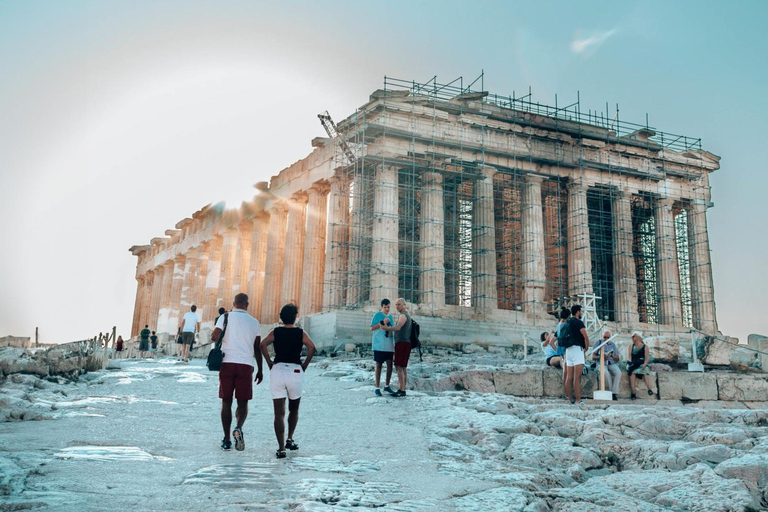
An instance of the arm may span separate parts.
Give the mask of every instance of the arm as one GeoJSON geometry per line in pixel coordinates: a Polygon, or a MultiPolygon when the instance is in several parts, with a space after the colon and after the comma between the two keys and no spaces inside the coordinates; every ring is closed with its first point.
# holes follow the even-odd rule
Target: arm
{"type": "Polygon", "coordinates": [[[218,327],[216,327],[212,333],[211,338],[213,342],[218,342],[221,335],[222,331],[223,330],[218,327]]]}
{"type": "Polygon", "coordinates": [[[312,359],[315,352],[315,345],[311,339],[305,331],[303,334],[302,343],[306,346],[308,351],[305,359],[301,366],[305,372],[312,359]]]}
{"type": "MultiPolygon", "coordinates": [[[[589,337],[587,333],[585,328],[581,328],[581,330],[580,331],[584,339],[584,343],[585,347],[589,345],[589,337]]],[[[586,347],[584,350],[586,351],[586,347]]]]}
{"type": "Polygon", "coordinates": [[[197,333],[199,333],[201,329],[201,322],[197,321],[195,326],[196,330],[194,331],[197,333]]]}
{"type": "Polygon", "coordinates": [[[644,348],[644,362],[641,369],[645,370],[650,360],[649,348],[647,344],[646,344],[644,348]]]}
{"type": "Polygon", "coordinates": [[[399,317],[397,324],[394,326],[383,326],[382,329],[386,331],[392,331],[390,332],[398,331],[404,326],[407,321],[407,319],[404,314],[403,316],[402,313],[399,317]]]}
{"type": "Polygon", "coordinates": [[[257,385],[261,383],[263,379],[262,364],[262,354],[260,349],[261,339],[261,335],[256,335],[254,342],[254,355],[256,359],[257,363],[257,373],[255,379],[257,385]]]}
{"type": "Polygon", "coordinates": [[[260,344],[260,352],[263,356],[270,370],[272,369],[273,363],[269,355],[268,346],[274,342],[274,331],[270,331],[266,338],[263,339],[260,344]]]}

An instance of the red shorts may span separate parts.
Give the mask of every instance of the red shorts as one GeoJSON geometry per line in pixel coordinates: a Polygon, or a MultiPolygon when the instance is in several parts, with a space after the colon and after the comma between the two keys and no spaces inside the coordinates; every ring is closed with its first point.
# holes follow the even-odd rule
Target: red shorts
{"type": "Polygon", "coordinates": [[[220,383],[219,390],[219,398],[223,399],[232,400],[234,394],[237,400],[251,400],[253,393],[253,366],[235,363],[223,363],[219,372],[219,379],[220,383]]]}
{"type": "Polygon", "coordinates": [[[395,342],[394,363],[395,366],[403,367],[407,367],[411,352],[411,342],[395,342]]]}

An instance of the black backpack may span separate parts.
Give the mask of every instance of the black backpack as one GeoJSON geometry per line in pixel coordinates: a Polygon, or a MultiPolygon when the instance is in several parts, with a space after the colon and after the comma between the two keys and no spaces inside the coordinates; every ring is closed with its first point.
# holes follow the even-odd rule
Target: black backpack
{"type": "Polygon", "coordinates": [[[561,336],[557,340],[558,346],[564,348],[568,348],[577,344],[577,339],[573,332],[572,318],[569,318],[561,329],[561,336]]]}
{"type": "Polygon", "coordinates": [[[223,329],[215,345],[208,354],[206,365],[210,371],[219,371],[223,363],[224,354],[221,349],[221,347],[226,330],[228,321],[228,313],[225,313],[224,318],[223,329]]]}
{"type": "Polygon", "coordinates": [[[419,338],[420,332],[420,325],[416,321],[411,318],[411,331],[410,336],[411,350],[418,349],[419,353],[420,363],[422,360],[422,351],[421,349],[422,345],[419,338]]]}

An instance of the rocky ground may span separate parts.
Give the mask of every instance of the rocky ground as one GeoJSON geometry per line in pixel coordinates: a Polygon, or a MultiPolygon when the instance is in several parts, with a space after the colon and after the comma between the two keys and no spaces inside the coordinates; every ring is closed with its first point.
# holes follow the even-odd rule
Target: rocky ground
{"type": "MultiPolygon", "coordinates": [[[[308,372],[297,438],[301,450],[276,461],[268,381],[257,387],[246,427],[246,451],[221,452],[216,376],[199,361],[186,365],[170,359],[116,361],[111,370],[84,374],[75,383],[61,379],[42,380],[32,375],[10,376],[0,387],[0,457],[0,510],[275,510],[320,511],[350,508],[401,511],[455,511],[696,510],[719,511],[762,510],[768,507],[768,410],[751,410],[732,404],[681,405],[650,401],[576,407],[559,400],[523,399],[498,394],[449,391],[434,393],[411,391],[405,400],[372,395],[371,364],[367,359],[318,358],[308,372]]],[[[450,364],[428,357],[424,364],[412,364],[411,375],[421,377],[485,366],[518,364],[499,354],[487,354],[478,359],[456,357],[450,364]]]]}

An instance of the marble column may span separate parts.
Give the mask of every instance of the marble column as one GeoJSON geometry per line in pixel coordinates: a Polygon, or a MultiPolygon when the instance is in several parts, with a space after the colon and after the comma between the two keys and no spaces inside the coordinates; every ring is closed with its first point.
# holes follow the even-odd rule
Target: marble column
{"type": "Polygon", "coordinates": [[[136,336],[143,327],[143,325],[139,327],[140,318],[142,309],[142,301],[144,292],[145,280],[145,276],[137,276],[137,282],[135,304],[131,332],[131,337],[136,336]]]}
{"type": "Polygon", "coordinates": [[[427,171],[423,175],[423,184],[421,200],[421,237],[419,251],[419,264],[421,271],[419,282],[420,303],[422,307],[432,311],[441,309],[445,306],[444,223],[444,207],[443,176],[437,172],[427,171]]]}
{"type": "Polygon", "coordinates": [[[160,289],[160,296],[158,304],[158,315],[155,325],[150,325],[150,329],[160,332],[167,332],[168,322],[170,314],[170,309],[171,291],[173,278],[174,260],[168,260],[163,264],[161,288],[160,289]]]}
{"type": "Polygon", "coordinates": [[[185,255],[178,255],[173,261],[172,279],[170,289],[169,306],[169,313],[167,326],[165,332],[172,333],[176,333],[180,325],[180,321],[181,313],[180,309],[182,285],[184,281],[185,255]]]}
{"type": "Polygon", "coordinates": [[[206,271],[204,307],[203,323],[210,328],[214,320],[218,314],[219,294],[218,292],[219,288],[221,264],[223,242],[222,237],[215,234],[207,244],[208,263],[206,271]]]}
{"type": "Polygon", "coordinates": [[[632,220],[631,195],[617,190],[614,194],[613,208],[614,250],[613,260],[614,268],[615,307],[615,321],[628,327],[639,323],[636,266],[632,246],[633,241],[632,220]]]}
{"type": "Polygon", "coordinates": [[[253,231],[253,223],[251,219],[241,221],[238,227],[238,237],[236,253],[236,262],[232,290],[232,297],[239,293],[248,293],[248,280],[251,257],[251,251],[253,231]]]}
{"type": "Polygon", "coordinates": [[[485,166],[481,170],[481,177],[474,183],[474,202],[472,216],[472,305],[482,312],[486,312],[498,308],[497,276],[496,271],[494,196],[493,183],[496,171],[493,167],[485,166]]]}
{"type": "Polygon", "coordinates": [[[144,274],[144,285],[142,289],[142,296],[141,301],[137,335],[144,326],[149,324],[149,320],[150,306],[152,294],[152,289],[153,273],[150,271],[144,274]]]}
{"type": "Polygon", "coordinates": [[[544,179],[539,176],[528,174],[525,178],[522,218],[523,230],[523,310],[527,315],[541,316],[546,315],[545,290],[546,282],[546,261],[544,237],[544,228],[541,184],[544,179]]]}
{"type": "Polygon", "coordinates": [[[370,275],[370,267],[374,264],[370,257],[366,259],[363,248],[368,240],[367,234],[370,228],[367,224],[363,205],[365,196],[375,192],[371,190],[364,190],[362,177],[358,175],[353,179],[349,192],[350,210],[348,226],[348,235],[347,284],[345,306],[361,306],[370,289],[370,275]]]}
{"type": "Polygon", "coordinates": [[[150,330],[155,330],[157,329],[162,291],[164,268],[162,265],[155,267],[151,272],[150,285],[151,285],[149,306],[147,318],[143,325],[148,325],[150,330]]]}
{"type": "Polygon", "coordinates": [[[567,213],[568,269],[568,275],[569,291],[572,296],[586,293],[591,294],[593,290],[591,252],[587,202],[587,185],[571,181],[568,186],[567,213]]]}
{"type": "Polygon", "coordinates": [[[253,226],[251,237],[251,250],[248,277],[248,283],[247,292],[249,296],[249,313],[257,319],[261,319],[266,268],[270,216],[265,212],[260,212],[252,220],[253,226]]]}
{"type": "Polygon", "coordinates": [[[334,176],[330,181],[329,203],[327,224],[326,251],[323,292],[323,310],[342,307],[344,298],[345,281],[348,258],[349,196],[349,190],[342,178],[334,176]]]}
{"type": "Polygon", "coordinates": [[[676,240],[672,207],[673,207],[673,200],[666,198],[661,198],[655,202],[656,241],[658,268],[658,280],[660,324],[671,325],[682,327],[682,312],[680,280],[676,246],[676,240]]]}
{"type": "Polygon", "coordinates": [[[183,279],[180,298],[180,318],[189,311],[192,305],[196,305],[197,292],[199,284],[198,267],[199,269],[199,250],[196,248],[191,248],[185,254],[185,264],[183,274],[183,279]]]}
{"type": "Polygon", "coordinates": [[[700,203],[692,203],[689,212],[689,251],[691,262],[692,314],[694,327],[708,334],[718,334],[714,293],[706,215],[707,205],[700,203]]]}
{"type": "Polygon", "coordinates": [[[302,265],[303,266],[306,227],[308,195],[304,192],[294,194],[288,204],[288,212],[285,242],[285,255],[279,308],[290,302],[301,308],[302,265]]]}
{"type": "Polygon", "coordinates": [[[286,226],[288,207],[284,202],[274,204],[269,210],[270,219],[267,249],[267,260],[268,264],[265,275],[262,309],[260,321],[264,324],[272,324],[277,322],[279,318],[279,311],[281,307],[280,300],[285,252],[286,226]]]}
{"type": "Polygon", "coordinates": [[[374,197],[372,238],[370,302],[378,305],[383,298],[396,299],[399,295],[398,283],[399,265],[399,252],[398,248],[399,232],[398,201],[398,168],[390,165],[381,165],[376,168],[376,184],[373,191],[374,197]]]}
{"type": "Polygon", "coordinates": [[[325,249],[327,206],[327,197],[330,189],[327,182],[316,182],[308,190],[308,200],[306,217],[306,231],[302,269],[301,290],[301,315],[308,315],[322,311],[322,302],[324,271],[326,254],[325,249]]]}
{"type": "Polygon", "coordinates": [[[237,247],[239,235],[238,229],[234,227],[228,227],[223,230],[222,235],[222,245],[221,262],[219,278],[218,294],[216,306],[216,311],[220,307],[231,310],[233,302],[233,287],[237,257],[237,247]]]}
{"type": "Polygon", "coordinates": [[[208,244],[204,242],[198,246],[197,251],[198,259],[196,279],[194,289],[193,301],[196,306],[197,304],[197,312],[201,320],[201,325],[206,313],[206,309],[205,298],[205,286],[207,277],[209,253],[208,252],[208,244]]]}

